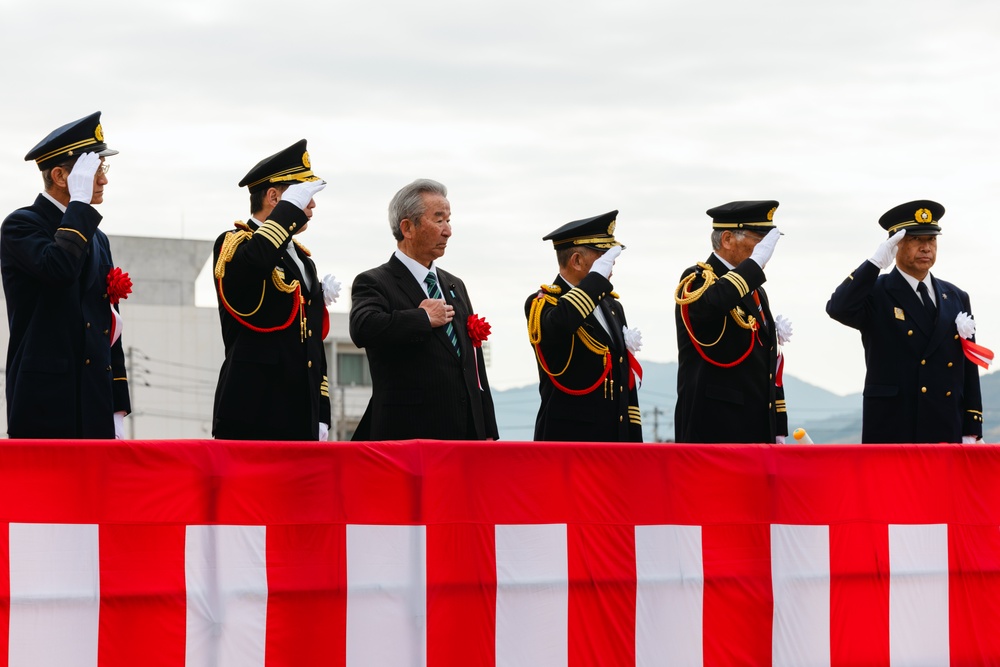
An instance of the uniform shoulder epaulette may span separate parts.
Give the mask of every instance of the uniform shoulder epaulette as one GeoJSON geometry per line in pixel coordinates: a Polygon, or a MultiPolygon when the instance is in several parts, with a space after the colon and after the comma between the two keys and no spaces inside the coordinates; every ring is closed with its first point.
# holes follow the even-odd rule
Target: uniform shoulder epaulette
{"type": "Polygon", "coordinates": [[[717,278],[711,265],[703,262],[698,262],[695,268],[689,273],[683,277],[675,290],[675,302],[680,305],[686,305],[698,300],[707,289],[716,282],[717,278]],[[691,290],[691,286],[700,276],[703,280],[703,284],[699,287],[691,290]]]}
{"type": "Polygon", "coordinates": [[[301,243],[297,240],[292,239],[298,250],[308,257],[311,257],[311,252],[301,243]]]}
{"type": "Polygon", "coordinates": [[[615,300],[620,299],[620,298],[619,294],[613,291],[612,291],[608,293],[612,298],[617,299],[615,300]]]}
{"type": "Polygon", "coordinates": [[[244,231],[251,231],[249,225],[245,222],[241,220],[234,221],[234,226],[238,229],[244,231]]]}
{"type": "Polygon", "coordinates": [[[548,294],[561,294],[562,290],[558,285],[552,284],[542,284],[540,287],[542,291],[548,294]]]}
{"type": "MultiPolygon", "coordinates": [[[[220,249],[218,259],[214,268],[214,277],[218,280],[224,278],[226,264],[231,261],[238,246],[245,241],[254,235],[244,223],[244,228],[233,231],[227,232],[220,249]]],[[[238,227],[242,224],[237,221],[236,226],[238,227]]]]}

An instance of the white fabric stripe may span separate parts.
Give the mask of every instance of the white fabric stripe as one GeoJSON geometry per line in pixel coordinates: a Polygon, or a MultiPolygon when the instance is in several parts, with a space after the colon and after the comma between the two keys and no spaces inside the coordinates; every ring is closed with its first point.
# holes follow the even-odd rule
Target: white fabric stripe
{"type": "Polygon", "coordinates": [[[828,667],[831,663],[830,616],[830,539],[828,526],[788,525],[772,524],[771,529],[771,555],[772,587],[774,603],[772,635],[772,664],[776,667],[828,667]]]}
{"type": "Polygon", "coordinates": [[[267,601],[266,528],[262,526],[216,526],[194,525],[186,528],[185,565],[187,604],[186,667],[251,667],[264,665],[267,601]]]}
{"type": "Polygon", "coordinates": [[[100,598],[99,530],[97,525],[39,524],[10,523],[9,527],[10,589],[9,652],[9,667],[36,667],[49,665],[63,667],[93,667],[97,666],[100,598]]]}
{"type": "Polygon", "coordinates": [[[636,601],[636,667],[673,666],[696,667],[703,664],[703,602],[704,580],[702,553],[702,532],[700,526],[659,525],[655,526],[635,526],[635,541],[637,586],[636,601]]]}
{"type": "Polygon", "coordinates": [[[426,527],[420,526],[347,525],[347,667],[401,667],[426,665],[426,527]]]}
{"type": "Polygon", "coordinates": [[[496,571],[497,577],[495,642],[497,667],[565,667],[568,663],[568,574],[567,529],[565,524],[548,525],[497,525],[495,529],[496,571]]]}
{"type": "Polygon", "coordinates": [[[889,525],[890,592],[889,611],[890,641],[890,659],[893,667],[925,665],[943,666],[950,665],[948,525],[936,524],[932,525],[889,525]]]}

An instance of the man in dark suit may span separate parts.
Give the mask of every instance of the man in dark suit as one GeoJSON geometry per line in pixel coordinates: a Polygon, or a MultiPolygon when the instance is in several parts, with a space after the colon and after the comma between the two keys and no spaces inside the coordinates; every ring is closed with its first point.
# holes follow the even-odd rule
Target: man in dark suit
{"type": "Polygon", "coordinates": [[[123,295],[109,288],[108,275],[115,269],[107,236],[97,228],[103,218],[94,207],[102,202],[108,167],[104,158],[118,153],[105,145],[99,111],[55,130],[28,152],[24,160],[34,160],[42,174],[44,189],[32,205],[10,213],[0,229],[0,267],[7,306],[10,335],[7,357],[6,388],[8,434],[13,438],[124,438],[123,419],[130,407],[118,309],[111,303],[123,295]]]}
{"type": "Polygon", "coordinates": [[[762,285],[766,280],[764,269],[780,236],[772,220],[778,201],[735,201],[706,211],[712,219],[712,253],[707,260],[685,270],[675,294],[675,317],[679,359],[675,416],[675,441],[680,442],[709,443],[782,443],[787,433],[787,418],[778,362],[779,330],[762,285]]]}
{"type": "Polygon", "coordinates": [[[459,278],[440,269],[434,262],[444,255],[451,232],[451,212],[445,186],[433,180],[419,179],[399,190],[389,204],[389,223],[398,247],[387,263],[358,275],[353,283],[350,333],[355,345],[366,350],[373,384],[373,394],[353,440],[413,439],[481,440],[499,438],[484,360],[469,333],[469,319],[475,312],[465,286],[459,278]]]}
{"type": "Polygon", "coordinates": [[[634,372],[642,373],[632,354],[638,349],[632,339],[639,338],[637,331],[628,329],[624,311],[610,281],[613,264],[624,247],[613,238],[618,210],[568,223],[542,238],[553,242],[559,267],[554,283],[529,296],[525,304],[529,338],[534,349],[538,368],[541,403],[536,419],[534,440],[542,441],[642,442],[642,429],[634,372]]]}
{"type": "Polygon", "coordinates": [[[862,442],[867,443],[973,443],[981,439],[983,426],[982,402],[977,364],[964,354],[963,338],[972,340],[975,328],[968,294],[954,285],[931,275],[930,270],[936,260],[937,243],[944,207],[930,200],[919,200],[897,206],[881,216],[879,223],[891,236],[836,289],[827,305],[827,313],[834,319],[861,332],[867,370],[864,389],[862,442]],[[895,262],[895,268],[887,275],[878,275],[895,262]]]}
{"type": "Polygon", "coordinates": [[[331,416],[324,344],[328,319],[321,282],[307,249],[293,238],[307,228],[315,203],[312,198],[326,183],[313,174],[304,139],[256,164],[238,185],[250,189],[251,219],[217,238],[214,250],[215,264],[214,276],[226,355],[218,381],[214,407],[213,436],[222,439],[291,440],[326,440],[331,416]]]}

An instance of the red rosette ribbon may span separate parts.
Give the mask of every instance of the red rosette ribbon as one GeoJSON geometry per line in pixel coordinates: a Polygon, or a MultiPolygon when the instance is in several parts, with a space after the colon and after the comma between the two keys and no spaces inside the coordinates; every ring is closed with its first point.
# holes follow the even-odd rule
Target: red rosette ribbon
{"type": "Polygon", "coordinates": [[[480,390],[482,390],[481,380],[479,374],[477,348],[481,348],[484,341],[486,341],[491,332],[491,326],[485,319],[475,314],[471,314],[467,320],[467,334],[473,346],[474,358],[477,376],[477,380],[480,390]]]}
{"type": "Polygon", "coordinates": [[[491,325],[483,318],[475,314],[471,314],[467,321],[467,330],[469,338],[475,348],[481,348],[484,341],[486,341],[491,332],[491,325]]]}
{"type": "Polygon", "coordinates": [[[108,296],[112,305],[117,305],[121,299],[127,299],[132,291],[132,282],[129,277],[129,274],[121,271],[120,267],[114,267],[108,274],[106,279],[108,296]]]}

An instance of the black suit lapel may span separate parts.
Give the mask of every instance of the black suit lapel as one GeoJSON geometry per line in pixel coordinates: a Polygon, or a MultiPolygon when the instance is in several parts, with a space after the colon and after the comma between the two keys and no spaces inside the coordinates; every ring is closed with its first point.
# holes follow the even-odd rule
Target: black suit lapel
{"type": "Polygon", "coordinates": [[[390,259],[387,267],[395,278],[398,289],[406,298],[414,308],[418,307],[421,302],[428,298],[423,289],[406,266],[397,258],[393,255],[390,259]]]}
{"type": "MultiPolygon", "coordinates": [[[[428,298],[422,287],[411,272],[394,254],[388,265],[396,280],[398,287],[415,308],[423,301],[428,298]]],[[[433,327],[432,332],[441,344],[445,346],[452,356],[457,359],[458,355],[447,334],[446,326],[433,327]]],[[[448,299],[447,291],[450,291],[449,277],[438,269],[438,284],[447,303],[448,299]]],[[[458,309],[452,323],[457,335],[462,353],[466,353],[462,341],[463,335],[459,332],[458,309]]],[[[464,326],[464,322],[460,323],[464,326]]]]}

